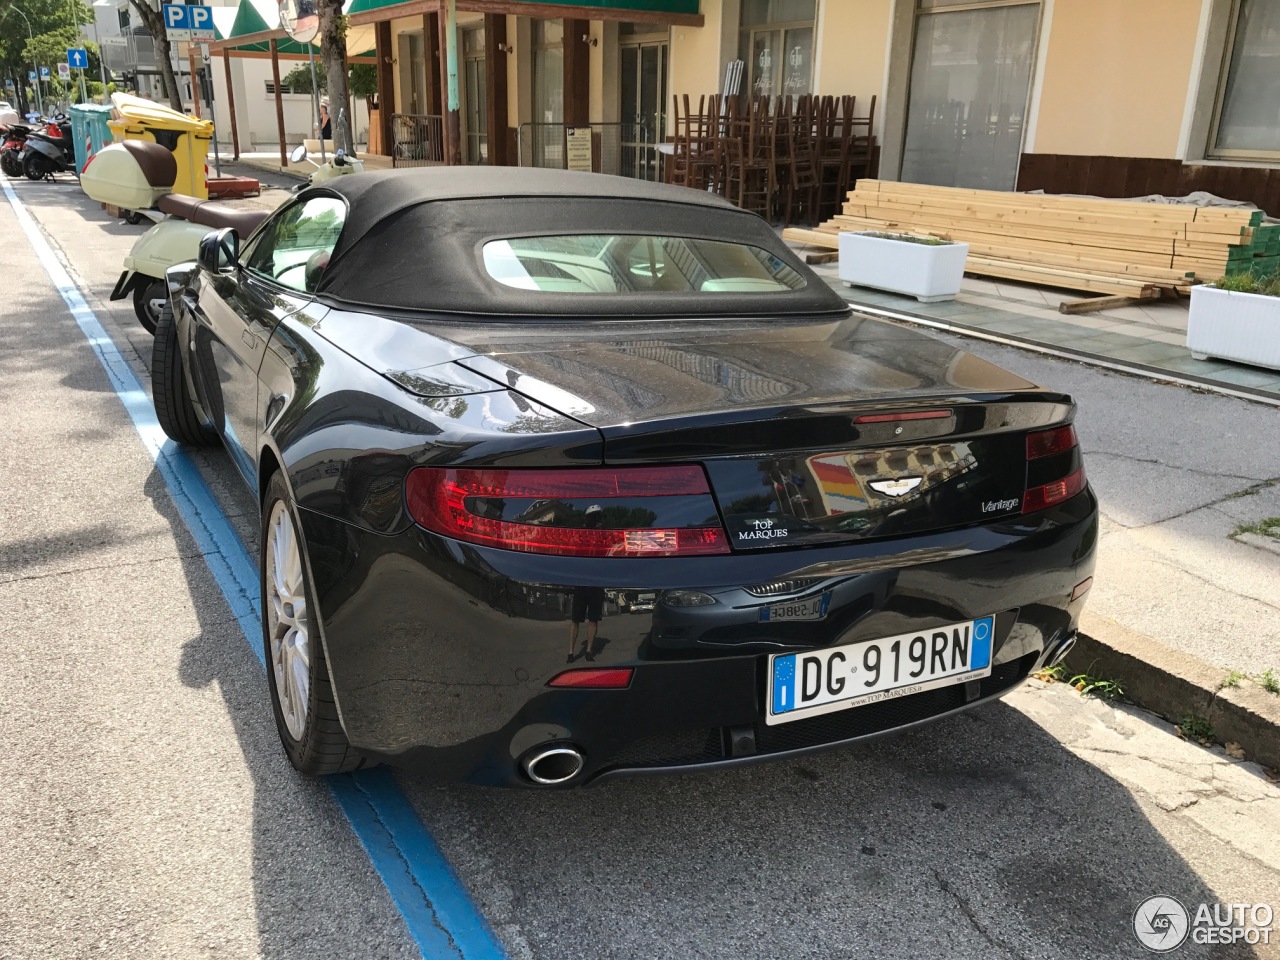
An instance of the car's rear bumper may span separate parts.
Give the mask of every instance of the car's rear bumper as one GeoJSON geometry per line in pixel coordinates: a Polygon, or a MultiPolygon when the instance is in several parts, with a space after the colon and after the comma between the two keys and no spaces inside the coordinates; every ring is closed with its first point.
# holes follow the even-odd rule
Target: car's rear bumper
{"type": "MultiPolygon", "coordinates": [[[[742,763],[819,749],[913,726],[1007,693],[1073,635],[1084,599],[1070,600],[1074,587],[1092,574],[1097,534],[1097,499],[1088,491],[1067,503],[1027,518],[913,539],[904,566],[901,542],[667,560],[591,559],[539,556],[471,547],[417,529],[388,538],[308,511],[302,517],[329,662],[344,726],[354,746],[371,756],[445,778],[494,785],[527,785],[517,760],[540,743],[574,743],[586,760],[575,784],[631,773],[742,763]],[[996,614],[993,672],[989,678],[773,726],[763,722],[768,654],[895,635],[996,614]],[[660,598],[653,611],[627,614],[607,598],[592,661],[567,662],[574,592],[586,589],[616,591],[703,590],[724,602],[672,612],[660,598]],[[819,622],[774,624],[743,606],[777,601],[743,594],[743,587],[800,576],[813,582],[805,592],[831,591],[828,615],[819,622]],[[628,689],[587,691],[550,688],[546,683],[563,670],[586,667],[635,667],[628,689]]],[[[590,630],[580,626],[578,650],[590,630]]]]}

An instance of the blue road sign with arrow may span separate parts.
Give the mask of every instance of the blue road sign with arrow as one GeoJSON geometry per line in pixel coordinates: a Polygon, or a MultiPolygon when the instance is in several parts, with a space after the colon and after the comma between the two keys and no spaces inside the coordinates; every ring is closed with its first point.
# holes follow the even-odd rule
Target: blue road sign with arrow
{"type": "Polygon", "coordinates": [[[86,69],[88,66],[87,49],[83,48],[67,48],[67,62],[72,68],[86,69]]]}

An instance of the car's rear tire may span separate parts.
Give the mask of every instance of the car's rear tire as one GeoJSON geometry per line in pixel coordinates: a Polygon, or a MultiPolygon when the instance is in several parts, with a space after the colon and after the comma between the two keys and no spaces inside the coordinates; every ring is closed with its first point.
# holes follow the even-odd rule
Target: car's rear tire
{"type": "Polygon", "coordinates": [[[318,625],[297,516],[282,475],[277,471],[270,479],[262,508],[260,562],[263,642],[273,714],[284,751],[297,771],[311,776],[348,772],[369,764],[351,748],[338,715],[318,625]]]}
{"type": "Polygon", "coordinates": [[[208,446],[217,443],[216,433],[201,423],[188,389],[179,352],[178,334],[171,303],[167,301],[157,320],[152,356],[151,376],[154,406],[159,423],[167,436],[179,443],[195,446],[208,446]]]}
{"type": "Polygon", "coordinates": [[[153,280],[149,283],[144,280],[133,289],[133,304],[136,316],[142,326],[154,335],[162,308],[157,310],[153,306],[153,302],[159,300],[167,300],[168,292],[166,283],[162,280],[153,280]]]}

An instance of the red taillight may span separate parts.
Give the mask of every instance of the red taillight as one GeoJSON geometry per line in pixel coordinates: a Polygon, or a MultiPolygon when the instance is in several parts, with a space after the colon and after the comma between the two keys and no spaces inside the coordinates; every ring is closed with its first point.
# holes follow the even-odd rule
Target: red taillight
{"type": "Polygon", "coordinates": [[[566,671],[558,675],[548,682],[548,686],[562,688],[589,689],[622,689],[629,686],[634,672],[632,668],[587,668],[566,671]]]}
{"type": "Polygon", "coordinates": [[[890,422],[939,419],[951,416],[951,410],[936,410],[916,411],[896,413],[861,415],[854,419],[854,425],[890,422]]]}
{"type": "Polygon", "coordinates": [[[1073,426],[1068,425],[1049,430],[1028,434],[1026,438],[1026,454],[1029,461],[1065,452],[1076,447],[1079,443],[1073,426]]]}
{"type": "Polygon", "coordinates": [[[1022,513],[1025,514],[1044,509],[1067,500],[1083,491],[1086,483],[1084,469],[1080,468],[1065,478],[1026,491],[1023,500],[1022,513]]]}
{"type": "Polygon", "coordinates": [[[707,500],[700,512],[703,517],[717,516],[702,467],[687,466],[569,469],[462,469],[421,467],[410,472],[406,482],[406,502],[410,515],[423,527],[458,540],[525,552],[596,557],[645,557],[729,554],[726,531],[719,524],[694,527],[661,524],[660,520],[664,498],[698,496],[707,500]],[[528,512],[542,514],[527,521],[490,516],[478,500],[490,500],[497,509],[505,509],[513,501],[530,501],[528,512]],[[602,527],[589,524],[591,513],[598,513],[602,527]],[[611,501],[623,501],[610,515],[611,501]]]}

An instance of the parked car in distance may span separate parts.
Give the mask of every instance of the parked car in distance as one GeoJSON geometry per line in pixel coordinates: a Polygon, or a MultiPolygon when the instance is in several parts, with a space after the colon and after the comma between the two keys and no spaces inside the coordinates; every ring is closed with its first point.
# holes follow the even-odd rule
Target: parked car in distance
{"type": "Polygon", "coordinates": [[[224,228],[203,241],[198,264],[170,270],[172,296],[156,330],[153,383],[157,413],[168,435],[185,444],[223,443],[261,505],[262,618],[271,702],[285,752],[300,771],[322,775],[380,761],[413,767],[436,777],[490,785],[573,786],[641,772],[706,769],[794,755],[913,727],[1001,697],[1072,644],[1094,565],[1098,504],[1085,479],[1070,400],[932,337],[857,313],[795,257],[765,221],[702,192],[598,175],[545,170],[439,168],[348,176],[303,191],[244,239],[224,228]]]}

